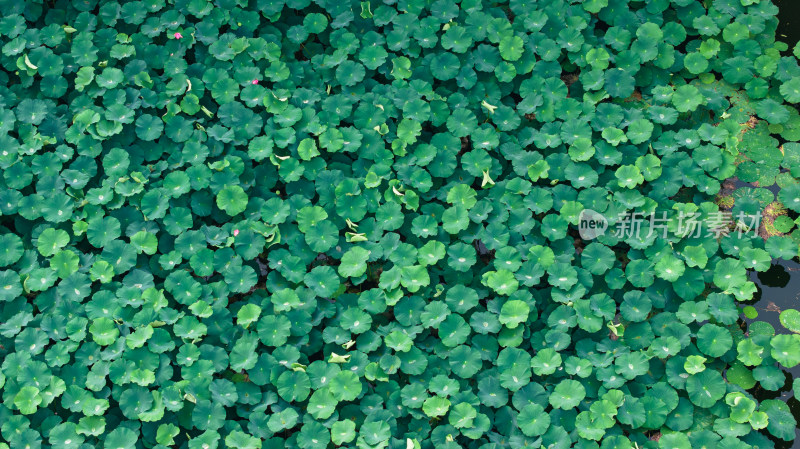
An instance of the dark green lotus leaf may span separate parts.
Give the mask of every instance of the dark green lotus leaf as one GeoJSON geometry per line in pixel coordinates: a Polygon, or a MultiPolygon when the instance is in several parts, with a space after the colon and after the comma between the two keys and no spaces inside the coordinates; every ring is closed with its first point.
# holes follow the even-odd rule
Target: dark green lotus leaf
{"type": "Polygon", "coordinates": [[[718,372],[711,370],[706,370],[688,377],[686,384],[686,390],[692,403],[703,408],[708,408],[712,406],[720,399],[724,396],[726,389],[725,382],[718,372]]]}

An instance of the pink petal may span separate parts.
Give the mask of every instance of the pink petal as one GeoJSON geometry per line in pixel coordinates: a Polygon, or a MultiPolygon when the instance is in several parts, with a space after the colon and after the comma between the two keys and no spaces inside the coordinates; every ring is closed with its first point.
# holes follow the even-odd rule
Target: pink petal
{"type": "Polygon", "coordinates": [[[252,80],[252,84],[255,85],[257,85],[259,83],[257,79],[253,79],[255,80],[252,80]]]}
{"type": "Polygon", "coordinates": [[[233,232],[234,237],[235,236],[238,236],[239,232],[238,228],[237,230],[236,228],[233,232]]]}
{"type": "Polygon", "coordinates": [[[174,34],[174,38],[177,39],[181,39],[183,37],[181,33],[177,32],[175,33],[174,34]]]}

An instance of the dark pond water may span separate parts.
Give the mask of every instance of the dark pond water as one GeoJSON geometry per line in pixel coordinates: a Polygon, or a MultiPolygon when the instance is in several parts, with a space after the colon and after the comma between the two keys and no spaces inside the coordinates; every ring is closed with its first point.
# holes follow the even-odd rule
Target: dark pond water
{"type": "MultiPolygon", "coordinates": [[[[776,260],[768,271],[761,273],[752,273],[751,278],[759,287],[757,294],[756,302],[752,304],[758,310],[758,321],[766,321],[773,325],[777,332],[787,332],[780,323],[779,318],[780,311],[793,308],[800,309],[800,264],[796,259],[790,261],[776,260]]],[[[776,32],[776,39],[785,42],[789,45],[789,54],[800,39],[800,0],[772,0],[779,8],[779,23],[776,32]]],[[[800,365],[792,369],[788,370],[787,383],[777,394],[781,399],[786,400],[797,421],[800,422],[800,402],[793,395],[788,377],[795,378],[800,377],[800,365]]],[[[776,448],[785,448],[800,449],[800,429],[796,429],[796,438],[794,443],[777,442],[776,448]]]]}
{"type": "Polygon", "coordinates": [[[776,39],[785,42],[792,48],[800,39],[800,3],[796,0],[773,0],[773,3],[779,7],[779,22],[776,34],[776,39]]]}
{"type": "MultiPolygon", "coordinates": [[[[751,305],[758,311],[758,317],[754,320],[745,320],[749,322],[756,321],[765,321],[771,323],[777,333],[789,333],[779,322],[779,315],[782,310],[800,308],[800,263],[795,260],[785,260],[779,259],[774,261],[770,269],[759,273],[755,272],[751,273],[751,279],[758,286],[758,290],[751,305]]],[[[766,397],[778,397],[787,402],[796,419],[800,423],[800,401],[793,397],[791,379],[800,377],[800,364],[792,369],[786,370],[788,374],[786,384],[776,393],[768,393],[766,397]]],[[[796,440],[792,443],[778,442],[775,448],[800,448],[800,429],[796,429],[796,440]]]]}

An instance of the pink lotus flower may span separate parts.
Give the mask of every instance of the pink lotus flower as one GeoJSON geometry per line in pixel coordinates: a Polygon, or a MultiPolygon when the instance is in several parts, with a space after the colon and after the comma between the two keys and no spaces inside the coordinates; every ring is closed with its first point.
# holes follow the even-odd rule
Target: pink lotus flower
{"type": "Polygon", "coordinates": [[[238,236],[239,232],[238,228],[237,230],[236,228],[233,232],[234,237],[237,236],[238,236]]]}
{"type": "Polygon", "coordinates": [[[177,39],[181,39],[183,37],[181,33],[177,32],[175,33],[174,34],[174,38],[177,39]]]}
{"type": "Polygon", "coordinates": [[[253,79],[255,80],[252,80],[252,84],[255,85],[257,85],[259,83],[257,79],[253,79]]]}

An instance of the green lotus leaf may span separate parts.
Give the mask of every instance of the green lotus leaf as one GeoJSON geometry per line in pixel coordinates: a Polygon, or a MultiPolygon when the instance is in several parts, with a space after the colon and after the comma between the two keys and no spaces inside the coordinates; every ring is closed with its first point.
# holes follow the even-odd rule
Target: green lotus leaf
{"type": "Polygon", "coordinates": [[[632,260],[625,269],[625,275],[632,285],[639,288],[644,288],[653,284],[654,274],[652,263],[650,261],[642,260],[632,260]]]}
{"type": "MultiPolygon", "coordinates": [[[[464,208],[460,206],[454,206],[445,210],[442,215],[443,229],[450,234],[456,234],[466,229],[469,224],[469,220],[468,211],[464,208]]],[[[459,244],[450,245],[450,249],[459,244]]],[[[467,250],[459,251],[460,254],[467,250]]],[[[460,260],[461,257],[457,258],[460,260]]]]}
{"type": "Polygon", "coordinates": [[[557,263],[549,268],[549,275],[548,279],[551,284],[559,288],[568,289],[575,285],[578,280],[577,271],[570,265],[557,263]]]}
{"type": "Polygon", "coordinates": [[[549,171],[550,167],[546,160],[539,160],[529,166],[527,172],[530,179],[535,182],[541,179],[547,179],[549,175],[549,171]]]}
{"type": "Polygon", "coordinates": [[[800,333],[800,311],[793,309],[787,309],[780,312],[779,319],[782,325],[787,329],[791,331],[796,333],[800,333]]]}
{"type": "Polygon", "coordinates": [[[720,357],[732,347],[733,339],[729,331],[722,327],[711,324],[706,324],[701,327],[697,334],[697,346],[703,353],[712,357],[720,357]]]}
{"type": "Polygon", "coordinates": [[[739,423],[744,423],[749,422],[750,419],[757,406],[756,402],[750,399],[741,393],[735,392],[727,394],[725,400],[727,405],[731,406],[731,419],[739,423]]]}
{"type": "Polygon", "coordinates": [[[465,379],[473,377],[476,373],[480,371],[483,366],[480,352],[468,346],[460,345],[453,349],[449,356],[449,363],[454,374],[465,379]]]}
{"type": "Polygon", "coordinates": [[[499,322],[501,323],[510,329],[516,328],[519,324],[524,323],[528,319],[530,308],[527,303],[519,300],[509,300],[502,306],[499,317],[499,322]]]}
{"type": "Polygon", "coordinates": [[[160,444],[167,446],[174,445],[174,438],[179,434],[180,430],[176,425],[169,423],[160,424],[157,430],[156,437],[156,441],[160,444]]]}
{"type": "Polygon", "coordinates": [[[168,174],[164,179],[163,186],[170,197],[176,198],[191,191],[191,187],[189,175],[182,171],[176,171],[168,174]]]}
{"type": "Polygon", "coordinates": [[[367,261],[370,255],[370,251],[359,247],[352,247],[342,256],[341,263],[338,268],[339,274],[343,277],[357,277],[363,275],[367,269],[367,261]]]}
{"type": "Polygon", "coordinates": [[[772,99],[768,98],[759,101],[755,106],[756,112],[760,117],[768,121],[769,123],[774,124],[785,123],[789,118],[789,110],[785,108],[782,104],[772,99]]]}
{"type": "MultiPolygon", "coordinates": [[[[655,126],[651,122],[645,119],[637,119],[629,124],[626,134],[629,142],[635,144],[639,144],[643,143],[649,139],[655,126]]],[[[654,177],[648,180],[656,179],[654,177]]]]}
{"type": "Polygon", "coordinates": [[[17,272],[10,270],[0,271],[0,302],[4,302],[13,300],[23,292],[23,289],[19,274],[17,272]]]}
{"type": "Polygon", "coordinates": [[[691,73],[696,75],[702,73],[706,71],[709,65],[708,58],[701,53],[697,51],[695,52],[691,52],[686,55],[684,59],[684,65],[687,70],[691,73]]]}
{"type": "Polygon", "coordinates": [[[342,421],[338,421],[334,422],[331,428],[331,439],[335,445],[340,445],[353,441],[356,437],[355,427],[355,423],[349,420],[342,421]]]}
{"type": "Polygon", "coordinates": [[[245,293],[250,291],[257,283],[257,275],[254,269],[247,265],[235,265],[226,269],[223,273],[225,282],[229,287],[231,292],[240,293],[245,293]]]}
{"type": "Polygon", "coordinates": [[[552,348],[545,348],[538,352],[531,358],[531,366],[535,374],[539,376],[543,376],[552,374],[561,367],[562,361],[561,355],[552,348]]]}
{"type": "Polygon", "coordinates": [[[795,430],[797,423],[790,411],[788,406],[782,401],[774,399],[767,399],[760,404],[759,411],[766,413],[768,420],[767,430],[773,435],[785,441],[792,441],[795,437],[795,430]]]}
{"type": "Polygon", "coordinates": [[[23,241],[16,234],[5,234],[0,237],[0,246],[3,250],[0,250],[0,267],[6,267],[18,261],[22,257],[23,251],[23,241]]]}
{"type": "Polygon", "coordinates": [[[642,375],[646,374],[649,367],[649,360],[642,352],[633,352],[631,353],[622,355],[615,360],[615,371],[624,378],[630,380],[642,375]]]}
{"type": "Polygon", "coordinates": [[[361,81],[364,77],[366,72],[364,66],[354,61],[345,61],[339,65],[336,70],[336,79],[344,86],[352,86],[361,81]]]}
{"type": "Polygon", "coordinates": [[[707,360],[705,357],[694,355],[689,355],[684,363],[684,368],[688,374],[696,374],[706,369],[705,364],[707,360]]]}
{"type": "Polygon", "coordinates": [[[330,266],[318,266],[307,273],[304,278],[305,284],[315,292],[318,296],[325,297],[330,297],[339,289],[340,281],[335,271],[330,266]]]}
{"type": "MultiPolygon", "coordinates": [[[[482,280],[483,284],[490,288],[500,295],[510,295],[518,290],[519,283],[512,273],[507,270],[498,270],[485,273],[482,280]]],[[[515,306],[513,318],[509,314],[509,323],[514,321],[521,315],[515,306]]],[[[527,317],[527,312],[524,313],[527,317]]],[[[515,324],[510,327],[515,327],[515,324]]]]}
{"type": "Polygon", "coordinates": [[[80,447],[85,440],[84,436],[78,433],[78,426],[74,423],[63,423],[51,428],[48,439],[50,444],[69,449],[74,449],[80,447]]]}
{"type": "Polygon", "coordinates": [[[150,255],[154,255],[157,251],[158,241],[156,235],[143,230],[130,237],[131,245],[136,249],[138,253],[144,253],[150,255]]]}
{"type": "Polygon", "coordinates": [[[262,310],[258,305],[252,304],[245,304],[237,313],[237,324],[245,328],[246,328],[251,324],[259,319],[262,310]]]}
{"type": "Polygon", "coordinates": [[[116,340],[120,333],[115,323],[110,318],[102,317],[93,321],[89,328],[93,339],[96,343],[102,346],[106,346],[111,344],[116,340]]]}
{"type": "Polygon", "coordinates": [[[349,308],[343,312],[341,316],[341,326],[346,329],[355,334],[360,334],[369,330],[372,323],[372,316],[355,308],[349,308]]]}
{"type": "Polygon", "coordinates": [[[285,430],[290,429],[297,425],[299,416],[296,410],[290,408],[286,408],[277,413],[272,414],[269,418],[267,425],[271,431],[276,433],[285,430]]]}
{"type": "Polygon", "coordinates": [[[556,385],[549,398],[549,403],[555,408],[566,410],[577,407],[586,395],[586,391],[583,385],[578,381],[567,379],[568,380],[563,380],[556,385]]]}
{"type": "Polygon", "coordinates": [[[179,319],[174,325],[173,329],[176,336],[183,338],[188,338],[192,339],[201,337],[207,333],[207,326],[200,322],[194,317],[190,316],[186,316],[179,319]]]}
{"type": "Polygon", "coordinates": [[[289,402],[306,400],[310,392],[310,383],[307,373],[300,371],[285,371],[276,379],[276,386],[280,397],[289,402]]]}
{"type": "Polygon", "coordinates": [[[683,251],[681,255],[682,255],[688,267],[692,267],[705,268],[708,261],[708,256],[706,251],[704,247],[700,246],[686,246],[683,251]]]}
{"type": "Polygon", "coordinates": [[[104,449],[130,449],[134,448],[138,439],[137,432],[134,431],[125,427],[117,427],[108,433],[104,441],[104,449]]]}
{"type": "Polygon", "coordinates": [[[449,400],[445,398],[438,396],[432,396],[424,401],[422,408],[424,412],[427,416],[432,418],[434,417],[443,416],[447,413],[449,409],[451,404],[449,400]]]}
{"type": "MultiPolygon", "coordinates": [[[[46,228],[39,236],[36,242],[37,248],[40,254],[46,257],[52,256],[62,248],[68,244],[70,239],[69,235],[65,230],[50,228],[46,228]]],[[[13,245],[13,242],[12,245],[3,245],[7,248],[13,245]]]]}
{"type": "Polygon", "coordinates": [[[499,48],[500,54],[503,59],[507,61],[517,61],[522,57],[524,42],[519,36],[506,36],[499,41],[499,48]]]}
{"type": "Polygon", "coordinates": [[[600,423],[594,422],[589,412],[582,412],[578,414],[575,423],[578,435],[587,440],[601,440],[605,434],[605,429],[600,426],[600,423]]]}
{"type": "Polygon", "coordinates": [[[648,316],[652,308],[652,301],[647,296],[636,291],[632,292],[629,292],[624,295],[624,299],[620,307],[620,313],[626,320],[635,322],[642,321],[648,316]]]}
{"type": "Polygon", "coordinates": [[[793,184],[782,188],[778,194],[778,200],[788,208],[794,211],[800,211],[800,183],[798,184],[793,184]]]}
{"type": "Polygon", "coordinates": [[[258,438],[252,436],[240,431],[235,430],[226,436],[225,443],[228,447],[239,449],[260,449],[262,446],[262,441],[258,438]]]}
{"type": "Polygon", "coordinates": [[[796,334],[787,335],[781,334],[773,337],[770,343],[771,349],[770,355],[785,367],[790,368],[795,366],[800,363],[800,340],[800,336],[796,334]]]}
{"type": "Polygon", "coordinates": [[[451,425],[456,428],[459,429],[467,427],[472,427],[474,419],[477,417],[477,411],[472,405],[462,402],[451,407],[448,415],[448,419],[451,425]]]}
{"type": "Polygon", "coordinates": [[[219,444],[220,439],[220,434],[214,430],[207,430],[196,437],[189,439],[189,447],[192,449],[201,449],[205,445],[210,447],[213,445],[219,444]]]}
{"type": "Polygon", "coordinates": [[[725,395],[726,391],[725,382],[722,377],[717,371],[711,370],[706,370],[689,376],[686,381],[686,390],[692,403],[701,408],[710,408],[725,395]]]}
{"type": "Polygon", "coordinates": [[[43,401],[42,397],[38,388],[31,386],[24,386],[18,391],[14,397],[13,402],[14,405],[22,414],[27,415],[35,413],[38,407],[43,401]]]}
{"type": "Polygon", "coordinates": [[[685,267],[684,262],[671,254],[660,259],[655,265],[655,272],[657,276],[665,280],[672,282],[676,281],[685,271],[685,267]]]}
{"type": "Polygon", "coordinates": [[[732,22],[724,27],[722,35],[725,41],[733,44],[743,39],[747,39],[750,35],[748,27],[744,24],[740,22],[732,22]]]}
{"type": "Polygon", "coordinates": [[[164,128],[164,122],[157,117],[151,115],[143,114],[136,119],[136,135],[141,139],[145,141],[152,141],[158,139],[163,134],[164,128]]]}
{"type": "Polygon", "coordinates": [[[703,100],[702,94],[700,92],[695,86],[689,85],[684,85],[679,87],[678,87],[672,97],[672,105],[680,112],[684,112],[693,111],[702,104],[703,100]]]}
{"type": "Polygon", "coordinates": [[[319,151],[318,151],[316,142],[310,138],[304,138],[299,144],[297,150],[299,155],[302,160],[307,161],[311,160],[313,157],[321,155],[319,151]]]}
{"type": "Polygon", "coordinates": [[[335,412],[338,402],[326,387],[325,388],[314,391],[309,400],[309,413],[317,419],[327,419],[335,412]]]}
{"type": "Polygon", "coordinates": [[[329,387],[334,398],[339,401],[351,401],[357,398],[362,393],[362,384],[358,377],[355,373],[348,371],[341,371],[335,375],[335,377],[331,379],[329,387]]]}
{"type": "Polygon", "coordinates": [[[465,137],[472,133],[477,128],[478,124],[477,119],[474,113],[468,109],[458,109],[449,116],[446,121],[447,128],[455,137],[465,137]]]}
{"type": "Polygon", "coordinates": [[[757,271],[766,271],[771,265],[772,258],[767,251],[757,248],[744,248],[740,254],[740,259],[747,269],[754,269],[757,271]]]}
{"type": "Polygon", "coordinates": [[[781,84],[779,89],[781,94],[785,100],[792,103],[796,103],[800,102],[800,82],[796,79],[791,79],[786,81],[781,84]]]}
{"type": "Polygon", "coordinates": [[[299,447],[306,449],[324,449],[331,442],[331,435],[329,430],[321,424],[315,421],[312,421],[305,423],[301,429],[297,439],[299,447]]]}
{"type": "Polygon", "coordinates": [[[110,243],[121,235],[120,221],[112,217],[105,217],[103,218],[89,221],[86,233],[88,241],[95,247],[100,248],[108,246],[110,243]]]}
{"type": "Polygon", "coordinates": [[[423,266],[435,265],[440,260],[444,258],[446,249],[445,245],[439,241],[431,240],[418,249],[418,262],[423,266]]]}
{"type": "Polygon", "coordinates": [[[412,347],[413,341],[408,335],[403,332],[399,331],[393,331],[384,338],[384,342],[386,346],[397,352],[406,352],[410,351],[412,347]]]}
{"type": "Polygon", "coordinates": [[[260,341],[268,346],[278,347],[284,344],[290,335],[292,323],[283,315],[265,315],[259,320],[257,329],[260,341]]]}
{"type": "Polygon", "coordinates": [[[751,339],[745,339],[737,342],[737,358],[746,365],[752,366],[756,366],[760,365],[765,354],[765,348],[757,344],[751,339]]]}
{"type": "Polygon", "coordinates": [[[74,252],[70,250],[61,250],[50,259],[50,266],[58,277],[63,279],[78,271],[80,262],[79,256],[74,252]]]}
{"type": "Polygon", "coordinates": [[[742,263],[734,259],[726,258],[717,263],[717,264],[714,268],[714,276],[713,281],[715,285],[724,290],[727,290],[742,285],[746,280],[746,270],[742,263]]]}
{"type": "Polygon", "coordinates": [[[442,52],[433,56],[430,60],[430,70],[432,75],[437,79],[444,81],[452,79],[457,75],[461,66],[461,63],[456,55],[448,52],[442,52]]]}
{"type": "Polygon", "coordinates": [[[763,365],[753,369],[752,372],[753,378],[763,389],[770,391],[778,391],[785,383],[785,377],[781,369],[776,365],[763,365]]]}
{"type": "Polygon", "coordinates": [[[400,271],[401,275],[400,284],[411,292],[416,292],[421,288],[430,284],[430,277],[428,271],[422,265],[414,265],[410,266],[402,267],[400,271]]]}
{"type": "Polygon", "coordinates": [[[317,13],[313,13],[304,17],[303,21],[303,25],[307,32],[310,33],[318,34],[325,30],[328,24],[327,18],[322,14],[317,13]]]}
{"type": "Polygon", "coordinates": [[[592,242],[586,246],[581,254],[581,262],[583,267],[589,270],[592,274],[599,275],[604,274],[613,267],[616,260],[613,250],[602,244],[597,242],[592,242]]]}
{"type": "Polygon", "coordinates": [[[711,317],[708,311],[708,304],[703,301],[688,301],[681,304],[675,316],[683,323],[688,324],[694,322],[702,322],[707,320],[711,317]]]}
{"type": "Polygon", "coordinates": [[[605,72],[605,89],[611,97],[623,98],[627,98],[633,93],[635,81],[632,75],[622,68],[613,68],[615,69],[610,69],[605,72]]]}
{"type": "Polygon", "coordinates": [[[370,447],[387,442],[391,435],[391,430],[388,423],[381,421],[370,421],[363,424],[359,430],[359,436],[357,441],[361,442],[370,446],[370,447]]]}
{"type": "Polygon", "coordinates": [[[449,347],[454,347],[465,342],[470,333],[470,327],[460,315],[455,314],[451,314],[440,323],[438,327],[438,332],[443,344],[449,347]]]}
{"type": "Polygon", "coordinates": [[[237,215],[243,212],[247,208],[248,202],[248,196],[241,186],[235,185],[224,187],[217,195],[216,200],[217,206],[231,216],[237,215]]]}
{"type": "Polygon", "coordinates": [[[661,437],[658,442],[658,447],[663,449],[667,448],[684,449],[689,449],[693,447],[687,435],[677,432],[670,432],[661,435],[661,437]]]}
{"type": "Polygon", "coordinates": [[[149,325],[142,328],[138,329],[134,332],[126,336],[126,346],[131,349],[135,349],[141,347],[153,336],[154,331],[153,326],[149,325]]]}
{"type": "Polygon", "coordinates": [[[538,436],[543,434],[547,431],[551,424],[551,418],[544,410],[541,405],[533,403],[524,406],[517,417],[517,422],[521,431],[526,435],[530,437],[538,436]]]}
{"type": "MultiPolygon", "coordinates": [[[[628,141],[628,138],[623,130],[612,126],[604,128],[601,134],[602,137],[605,141],[614,146],[617,146],[628,141]]],[[[622,173],[626,175],[627,179],[627,175],[632,174],[626,167],[620,167],[623,169],[622,173]]]]}
{"type": "Polygon", "coordinates": [[[496,333],[500,330],[502,326],[497,316],[489,312],[475,312],[470,318],[470,324],[474,331],[480,334],[496,333]]]}

